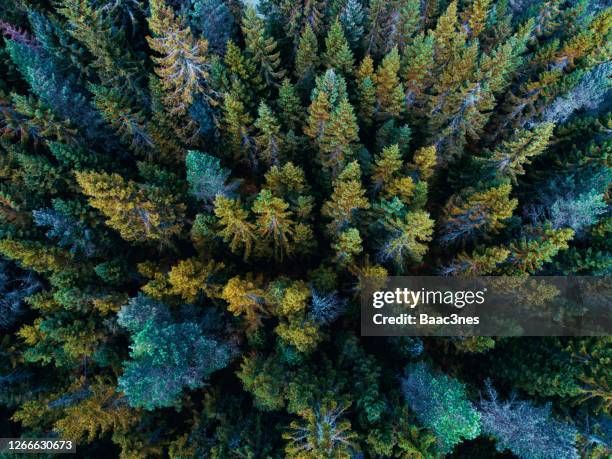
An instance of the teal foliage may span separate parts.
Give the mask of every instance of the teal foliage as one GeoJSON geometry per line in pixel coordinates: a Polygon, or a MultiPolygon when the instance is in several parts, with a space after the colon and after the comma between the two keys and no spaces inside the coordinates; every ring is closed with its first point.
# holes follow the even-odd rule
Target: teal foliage
{"type": "Polygon", "coordinates": [[[129,304],[123,307],[118,316],[119,324],[129,329],[132,335],[131,359],[125,363],[124,372],[118,381],[118,388],[126,394],[131,406],[144,408],[148,410],[177,405],[180,395],[185,388],[193,389],[202,387],[206,378],[229,363],[230,349],[228,345],[214,339],[203,336],[199,325],[191,322],[177,323],[170,323],[170,314],[165,305],[140,295],[132,299],[129,304]]]}
{"type": "Polygon", "coordinates": [[[431,429],[437,437],[440,450],[445,453],[449,452],[458,444],[467,439],[475,439],[480,433],[480,420],[481,416],[472,403],[467,397],[465,385],[453,378],[443,374],[437,374],[423,362],[407,366],[401,382],[402,391],[408,405],[422,424],[431,429]]]}

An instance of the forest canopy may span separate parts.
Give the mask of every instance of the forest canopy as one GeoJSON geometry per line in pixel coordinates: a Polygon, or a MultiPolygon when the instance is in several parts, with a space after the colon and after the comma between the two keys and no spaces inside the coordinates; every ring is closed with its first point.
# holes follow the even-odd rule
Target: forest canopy
{"type": "Polygon", "coordinates": [[[611,337],[461,338],[360,337],[359,295],[366,277],[401,275],[459,276],[606,275],[612,274],[610,193],[612,8],[601,0],[59,0],[2,0],[0,12],[0,437],[59,438],[75,440],[79,457],[168,458],[436,458],[440,457],[603,458],[612,455],[612,341],[611,337]]]}

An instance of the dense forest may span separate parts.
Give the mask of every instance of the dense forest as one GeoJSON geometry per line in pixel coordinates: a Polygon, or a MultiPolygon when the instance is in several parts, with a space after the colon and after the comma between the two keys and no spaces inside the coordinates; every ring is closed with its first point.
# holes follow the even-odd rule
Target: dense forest
{"type": "Polygon", "coordinates": [[[608,458],[612,453],[612,337],[461,338],[361,337],[359,295],[366,277],[404,275],[474,276],[479,275],[608,275],[612,272],[610,195],[612,10],[605,0],[196,0],[0,0],[0,437],[63,438],[76,441],[78,458],[439,458],[608,458]]]}

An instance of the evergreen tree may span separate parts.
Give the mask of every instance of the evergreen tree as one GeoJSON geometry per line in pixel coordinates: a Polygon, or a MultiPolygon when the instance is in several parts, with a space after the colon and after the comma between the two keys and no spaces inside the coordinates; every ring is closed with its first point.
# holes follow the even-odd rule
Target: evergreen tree
{"type": "Polygon", "coordinates": [[[363,5],[361,0],[347,0],[343,8],[339,17],[343,27],[344,33],[351,48],[354,49],[358,48],[364,35],[364,29],[365,15],[363,5]]]}
{"type": "Polygon", "coordinates": [[[159,77],[165,93],[163,101],[171,114],[183,114],[192,103],[196,94],[205,93],[205,81],[208,76],[208,41],[194,38],[189,27],[185,28],[179,22],[170,7],[166,6],[163,0],[152,0],[151,5],[151,16],[148,22],[154,37],[148,37],[148,42],[152,49],[161,56],[153,59],[156,64],[156,73],[159,77]]]}
{"type": "Polygon", "coordinates": [[[354,221],[356,211],[360,209],[368,209],[370,206],[365,196],[365,191],[361,186],[361,170],[357,162],[353,161],[347,165],[334,181],[333,186],[333,191],[330,200],[324,203],[321,214],[333,220],[328,226],[331,232],[338,231],[354,221]]]}
{"type": "Polygon", "coordinates": [[[301,36],[300,37],[295,60],[295,74],[298,79],[307,82],[314,78],[319,63],[317,38],[309,24],[307,24],[301,36]]]}
{"type": "Polygon", "coordinates": [[[517,175],[526,173],[522,165],[531,163],[529,158],[541,154],[546,147],[555,125],[548,123],[537,127],[532,131],[528,131],[519,133],[510,141],[502,142],[500,146],[496,149],[488,160],[499,176],[508,176],[515,180],[517,175]]]}
{"type": "Polygon", "coordinates": [[[181,231],[181,220],[185,209],[184,205],[175,203],[173,199],[156,188],[143,186],[131,181],[125,181],[119,174],[108,174],[92,172],[77,172],[76,178],[84,194],[88,196],[90,205],[98,210],[107,217],[106,223],[112,228],[118,231],[126,241],[135,241],[158,240],[164,242],[181,231]]]}
{"type": "Polygon", "coordinates": [[[325,40],[325,51],[322,58],[328,67],[332,68],[345,75],[352,73],[353,61],[353,54],[344,35],[342,27],[339,20],[336,20],[332,25],[325,40]]]}
{"type": "Polygon", "coordinates": [[[513,398],[504,402],[500,400],[489,379],[486,383],[486,392],[487,398],[482,399],[479,405],[479,410],[481,414],[483,432],[493,436],[497,439],[496,449],[501,452],[508,449],[520,457],[578,457],[575,445],[576,432],[575,428],[551,418],[551,405],[537,407],[526,401],[517,400],[513,398]]]}
{"type": "Polygon", "coordinates": [[[355,435],[350,431],[351,423],[340,418],[349,406],[339,406],[335,400],[323,400],[313,409],[308,409],[301,413],[302,422],[293,422],[290,426],[290,432],[284,435],[289,442],[285,449],[287,456],[292,458],[315,457],[350,457],[355,435]]]}
{"type": "Polygon", "coordinates": [[[210,50],[219,54],[224,54],[226,48],[227,42],[231,39],[234,25],[234,18],[226,3],[221,0],[195,0],[189,15],[189,22],[192,29],[202,34],[207,41],[210,50]]]}
{"type": "Polygon", "coordinates": [[[447,453],[464,438],[471,439],[479,436],[481,416],[470,401],[466,399],[465,386],[455,379],[444,375],[437,375],[422,362],[408,367],[402,382],[402,390],[407,403],[422,423],[432,430],[436,436],[439,448],[442,453],[447,453]]]}
{"type": "Polygon", "coordinates": [[[190,186],[190,191],[193,196],[208,203],[213,203],[217,195],[229,197],[236,188],[239,182],[228,180],[231,172],[221,167],[219,159],[207,154],[194,150],[188,152],[186,159],[186,172],[187,180],[190,186]]]}
{"type": "Polygon", "coordinates": [[[259,135],[255,136],[255,141],[258,151],[259,157],[267,164],[277,164],[284,148],[284,140],[280,132],[280,127],[277,120],[268,106],[263,101],[258,110],[258,117],[254,124],[259,131],[259,135]]]}
{"type": "Polygon", "coordinates": [[[246,259],[250,256],[255,237],[254,224],[248,221],[248,213],[242,206],[239,200],[227,198],[217,194],[214,203],[215,207],[214,211],[222,228],[219,234],[225,241],[229,243],[230,248],[234,253],[244,246],[244,258],[246,259]]]}
{"type": "Polygon", "coordinates": [[[377,107],[377,113],[378,117],[385,119],[389,117],[398,117],[403,110],[403,102],[404,98],[403,87],[399,79],[398,74],[400,66],[399,54],[397,48],[393,48],[384,58],[381,64],[377,69],[374,78],[374,84],[376,89],[377,107]]]}
{"type": "Polygon", "coordinates": [[[242,29],[245,39],[247,51],[258,66],[261,77],[267,84],[276,86],[282,79],[286,72],[280,68],[280,54],[277,50],[277,45],[275,40],[267,35],[262,19],[258,17],[256,12],[251,6],[246,9],[242,24],[242,29]]]}
{"type": "Polygon", "coordinates": [[[453,196],[445,206],[445,216],[442,228],[442,240],[449,242],[471,237],[478,231],[496,231],[504,226],[503,221],[511,216],[518,203],[517,199],[510,199],[511,185],[503,184],[484,191],[469,193],[464,199],[460,196],[453,196]]]}
{"type": "Polygon", "coordinates": [[[227,344],[202,336],[200,329],[196,323],[175,323],[168,322],[169,313],[165,305],[153,301],[144,296],[139,296],[130,300],[129,304],[122,308],[118,316],[119,324],[127,328],[133,335],[130,355],[132,359],[126,363],[124,373],[119,379],[119,389],[125,393],[131,405],[149,410],[159,407],[175,405],[181,392],[185,387],[192,389],[203,386],[203,379],[229,363],[230,350],[227,344]]]}

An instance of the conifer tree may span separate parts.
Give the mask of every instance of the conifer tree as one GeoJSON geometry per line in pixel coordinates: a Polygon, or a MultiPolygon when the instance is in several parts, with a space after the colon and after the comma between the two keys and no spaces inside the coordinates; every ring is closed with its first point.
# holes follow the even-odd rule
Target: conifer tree
{"type": "Polygon", "coordinates": [[[258,110],[258,118],[253,125],[259,130],[259,134],[255,137],[255,141],[258,151],[258,156],[267,164],[276,164],[278,163],[284,148],[284,140],[280,132],[280,127],[276,118],[268,106],[263,101],[258,110]]]}
{"type": "Polygon", "coordinates": [[[428,249],[427,243],[432,240],[432,236],[434,223],[427,212],[423,211],[417,211],[413,212],[406,212],[403,218],[399,217],[390,217],[385,220],[384,225],[388,232],[388,238],[380,250],[380,259],[384,261],[392,260],[398,267],[401,270],[407,261],[420,262],[428,249]]]}
{"type": "Polygon", "coordinates": [[[374,85],[374,73],[373,62],[370,56],[368,54],[362,61],[357,71],[357,80],[359,96],[359,104],[358,113],[361,120],[365,125],[370,125],[373,120],[373,116],[376,110],[376,89],[374,85]]]}
{"type": "Polygon", "coordinates": [[[471,237],[478,231],[496,231],[504,226],[503,221],[512,216],[513,210],[517,207],[518,201],[509,197],[511,190],[511,184],[503,184],[484,191],[474,192],[465,197],[455,196],[449,200],[444,209],[445,213],[442,228],[442,240],[449,242],[471,237]]]}
{"type": "Polygon", "coordinates": [[[431,82],[431,78],[434,64],[434,36],[430,33],[426,35],[424,33],[420,33],[404,48],[402,56],[402,66],[401,75],[405,90],[405,98],[406,102],[409,107],[416,104],[422,106],[425,102],[424,91],[431,82]]]}
{"type": "Polygon", "coordinates": [[[508,249],[501,247],[489,247],[476,250],[470,254],[463,252],[458,255],[450,264],[442,269],[441,273],[445,275],[455,275],[459,276],[476,275],[489,275],[495,272],[499,265],[506,261],[510,253],[508,249]]]}
{"type": "Polygon", "coordinates": [[[193,101],[196,95],[205,92],[205,81],[208,77],[208,41],[201,39],[196,39],[192,36],[190,28],[182,25],[175,16],[171,8],[164,4],[164,0],[152,0],[151,5],[151,15],[148,22],[154,37],[148,37],[148,44],[161,56],[153,58],[156,65],[156,73],[159,77],[165,93],[163,101],[171,114],[178,115],[184,114],[193,101]]]}
{"type": "Polygon", "coordinates": [[[290,130],[297,131],[303,121],[303,109],[295,88],[287,78],[285,78],[282,83],[279,92],[278,104],[281,112],[281,122],[290,130]]]}
{"type": "Polygon", "coordinates": [[[339,20],[336,20],[332,25],[325,40],[325,51],[322,58],[328,67],[333,68],[344,75],[348,75],[352,73],[353,63],[353,54],[344,35],[342,27],[339,20]]]}
{"type": "Polygon", "coordinates": [[[369,2],[368,15],[368,32],[365,38],[366,45],[365,50],[366,55],[369,54],[378,55],[383,54],[386,50],[385,44],[392,26],[391,19],[391,5],[387,2],[380,0],[373,0],[369,2]]]}
{"type": "Polygon", "coordinates": [[[308,111],[308,116],[304,130],[304,133],[317,144],[321,142],[331,116],[331,104],[327,93],[323,91],[318,91],[310,104],[308,111]]]}
{"type": "Polygon", "coordinates": [[[246,109],[243,102],[232,92],[226,94],[223,106],[224,114],[224,124],[226,140],[229,146],[234,159],[240,161],[250,161],[253,166],[257,165],[254,153],[254,140],[252,134],[252,125],[253,121],[246,109]]]}
{"type": "Polygon", "coordinates": [[[293,230],[294,223],[292,219],[292,213],[289,209],[289,204],[280,198],[272,196],[272,193],[268,190],[262,190],[259,194],[253,205],[253,211],[256,216],[256,226],[258,234],[265,241],[272,241],[274,257],[277,259],[282,260],[286,254],[292,251],[290,240],[293,235],[293,230]]]}
{"type": "Polygon", "coordinates": [[[393,44],[397,46],[400,51],[402,51],[411,37],[421,28],[420,19],[420,10],[421,6],[419,1],[415,0],[399,0],[395,7],[397,11],[391,35],[389,39],[393,44]]]}
{"type": "Polygon", "coordinates": [[[228,6],[221,0],[194,0],[192,10],[189,14],[189,22],[192,29],[201,33],[208,42],[210,50],[223,55],[226,49],[227,43],[230,39],[232,35],[234,24],[234,18],[228,6]]]}
{"type": "Polygon", "coordinates": [[[336,108],[331,114],[329,121],[325,126],[321,138],[319,147],[321,151],[320,160],[321,164],[326,168],[331,169],[333,175],[336,175],[342,168],[348,160],[352,159],[353,148],[352,146],[358,139],[358,131],[357,120],[352,106],[346,97],[341,99],[336,108]]]}
{"type": "Polygon", "coordinates": [[[403,110],[403,104],[404,98],[403,87],[399,79],[398,74],[400,66],[399,54],[397,48],[393,48],[384,58],[381,64],[377,69],[374,78],[374,83],[376,88],[377,108],[377,115],[379,118],[386,119],[390,117],[398,117],[403,110]]]}
{"type": "Polygon", "coordinates": [[[249,327],[254,328],[261,325],[261,317],[268,314],[265,301],[265,291],[260,287],[261,279],[248,277],[244,281],[237,276],[228,281],[223,290],[221,296],[228,304],[227,308],[233,315],[244,315],[249,327]]]}
{"type": "Polygon", "coordinates": [[[361,168],[357,162],[353,161],[346,166],[333,182],[333,191],[330,200],[325,202],[322,209],[321,214],[333,220],[328,226],[331,232],[340,230],[354,221],[356,211],[360,209],[367,209],[371,206],[365,197],[365,192],[361,185],[361,168]]]}
{"type": "MultiPolygon", "coordinates": [[[[0,290],[0,414],[0,437],[36,438],[49,431],[74,441],[81,456],[215,458],[489,457],[496,452],[528,457],[609,457],[605,427],[612,407],[609,379],[610,339],[606,337],[606,290],[562,291],[532,276],[596,275],[599,290],[610,272],[610,63],[611,11],[601,1],[519,0],[265,0],[116,0],[0,1],[0,290]],[[507,338],[472,336],[444,338],[386,337],[376,343],[359,333],[359,294],[387,288],[388,275],[492,276],[495,288],[514,297],[546,320],[599,336],[507,338]],[[505,390],[499,396],[487,383],[482,397],[477,393],[489,376],[505,390]]],[[[530,332],[518,324],[503,322],[509,335],[530,332]]]]}
{"type": "Polygon", "coordinates": [[[90,205],[98,210],[107,217],[106,223],[112,228],[118,231],[125,240],[143,242],[147,240],[155,240],[166,242],[181,231],[181,221],[186,207],[182,204],[177,204],[171,196],[166,195],[156,188],[143,186],[131,181],[125,181],[119,174],[108,174],[92,172],[76,172],[76,178],[84,194],[88,196],[90,205]]]}
{"type": "Polygon", "coordinates": [[[469,8],[465,12],[463,22],[467,27],[467,29],[471,38],[477,38],[485,28],[487,20],[487,16],[489,11],[490,0],[477,0],[471,4],[469,8]]]}
{"type": "Polygon", "coordinates": [[[437,162],[435,145],[421,148],[414,153],[413,163],[409,166],[416,171],[420,180],[428,181],[434,173],[437,162]]]}
{"type": "Polygon", "coordinates": [[[516,182],[516,176],[526,173],[523,166],[531,163],[530,157],[536,156],[542,153],[546,148],[554,127],[552,123],[545,123],[536,127],[531,131],[525,131],[517,133],[511,141],[503,141],[488,160],[499,176],[508,176],[516,182]]]}
{"type": "Polygon", "coordinates": [[[456,380],[445,375],[438,375],[425,364],[421,362],[407,367],[405,376],[402,382],[402,390],[408,404],[418,417],[427,427],[431,428],[436,436],[441,452],[449,451],[464,438],[475,438],[480,432],[480,415],[470,401],[466,399],[465,385],[456,380]]]}
{"type": "Polygon", "coordinates": [[[363,37],[364,33],[365,12],[361,0],[347,0],[341,12],[339,17],[343,27],[344,33],[351,48],[354,49],[358,48],[363,37]]]}
{"type": "Polygon", "coordinates": [[[185,163],[187,171],[186,174],[187,180],[190,186],[190,191],[193,196],[208,203],[212,203],[215,199],[217,195],[229,196],[234,191],[238,184],[236,181],[229,181],[230,171],[221,167],[219,159],[207,154],[193,150],[188,152],[185,163]]]}
{"type": "Polygon", "coordinates": [[[297,78],[303,81],[308,81],[313,78],[319,65],[318,48],[317,38],[309,24],[307,24],[301,36],[300,37],[295,60],[295,74],[297,78]]]}
{"type": "Polygon", "coordinates": [[[285,449],[287,457],[293,458],[312,457],[350,457],[354,436],[350,429],[351,425],[349,421],[343,420],[341,416],[348,409],[348,405],[340,405],[334,400],[327,399],[317,403],[317,407],[308,409],[301,413],[302,422],[293,422],[290,426],[290,431],[283,436],[290,441],[285,449]]]}
{"type": "Polygon", "coordinates": [[[242,206],[239,200],[227,198],[217,194],[214,204],[215,206],[214,210],[215,214],[219,219],[219,223],[222,227],[219,235],[228,243],[231,250],[236,253],[239,249],[244,248],[244,258],[248,259],[251,253],[253,247],[255,236],[255,228],[254,224],[248,221],[248,213],[242,206]]]}
{"type": "Polygon", "coordinates": [[[245,39],[247,51],[259,68],[260,75],[267,85],[277,86],[286,72],[280,68],[280,54],[277,49],[277,45],[275,40],[267,35],[262,19],[258,17],[253,7],[247,7],[242,23],[242,29],[245,39]]]}

